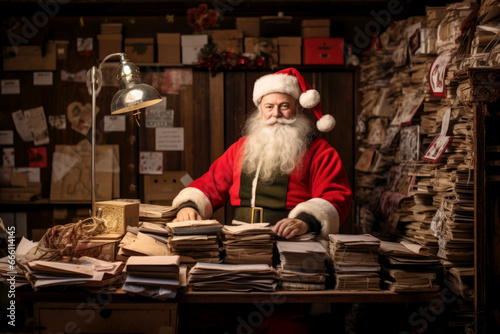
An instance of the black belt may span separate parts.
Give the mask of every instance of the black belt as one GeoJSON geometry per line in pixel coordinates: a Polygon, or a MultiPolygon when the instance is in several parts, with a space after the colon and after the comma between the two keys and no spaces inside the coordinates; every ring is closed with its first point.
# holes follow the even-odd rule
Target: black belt
{"type": "Polygon", "coordinates": [[[240,221],[250,223],[267,222],[274,226],[280,220],[288,217],[290,210],[284,209],[274,209],[258,207],[235,207],[234,219],[240,221]]]}

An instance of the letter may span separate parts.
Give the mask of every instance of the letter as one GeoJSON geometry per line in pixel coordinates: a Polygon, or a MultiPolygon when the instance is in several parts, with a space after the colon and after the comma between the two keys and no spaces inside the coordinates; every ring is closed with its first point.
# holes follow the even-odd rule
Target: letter
{"type": "Polygon", "coordinates": [[[421,315],[422,315],[429,321],[433,321],[437,318],[433,316],[432,317],[429,313],[428,315],[428,309],[426,308],[420,307],[419,310],[421,315]]]}
{"type": "Polygon", "coordinates": [[[391,22],[391,17],[390,13],[386,10],[382,10],[378,12],[378,13],[373,10],[369,12],[377,21],[382,27],[384,27],[388,26],[391,22]]]}
{"type": "Polygon", "coordinates": [[[15,226],[10,226],[6,229],[9,231],[15,231],[15,226]]]}
{"type": "Polygon", "coordinates": [[[53,1],[51,2],[44,2],[40,0],[38,2],[38,3],[41,8],[51,17],[54,17],[59,11],[59,5],[58,3],[53,1]]]}
{"type": "Polygon", "coordinates": [[[95,310],[90,309],[86,309],[82,310],[83,309],[85,304],[84,303],[80,303],[77,308],[76,312],[78,315],[82,317],[86,315],[90,315],[89,316],[86,320],[85,319],[86,323],[90,323],[95,317],[95,310]]]}
{"type": "Polygon", "coordinates": [[[379,24],[377,22],[373,21],[369,21],[365,26],[365,31],[368,36],[373,37],[379,34],[381,30],[380,28],[381,28],[379,24]],[[373,27],[374,30],[372,31],[373,30],[369,27],[373,27]]]}
{"type": "Polygon", "coordinates": [[[15,320],[11,320],[13,321],[8,322],[8,324],[15,327],[15,320]]]}
{"type": "Polygon", "coordinates": [[[390,0],[388,3],[387,7],[390,13],[395,14],[397,14],[403,11],[403,6],[401,6],[398,8],[397,8],[400,4],[401,3],[397,0],[390,0]]]}
{"type": "Polygon", "coordinates": [[[66,323],[64,328],[66,333],[79,333],[81,332],[81,328],[79,328],[77,323],[74,321],[70,321],[66,323]]]}
{"type": "Polygon", "coordinates": [[[24,37],[28,38],[32,38],[33,37],[38,33],[38,29],[30,22],[25,18],[27,17],[24,17],[20,20],[24,23],[21,30],[24,37]]]}
{"type": "Polygon", "coordinates": [[[220,21],[222,21],[224,20],[223,13],[227,12],[225,11],[230,11],[230,12],[234,10],[234,8],[228,5],[221,1],[216,0],[213,3],[215,10],[219,13],[219,17],[220,21]]]}
{"type": "Polygon", "coordinates": [[[252,311],[248,316],[248,322],[251,326],[255,328],[258,327],[263,324],[264,320],[264,319],[263,315],[260,312],[256,311],[252,311]],[[254,320],[255,318],[255,322],[254,320]]]}
{"type": "Polygon", "coordinates": [[[412,326],[416,326],[420,325],[422,326],[418,331],[418,332],[422,332],[426,330],[427,328],[427,321],[423,319],[419,318],[417,312],[413,312],[409,319],[409,324],[412,326]]]}
{"type": "Polygon", "coordinates": [[[48,22],[48,17],[44,12],[40,11],[37,11],[33,16],[33,22],[38,28],[45,26],[48,22]],[[41,20],[39,19],[40,17],[41,19],[41,20]]]}
{"type": "Polygon", "coordinates": [[[369,45],[370,44],[370,40],[367,35],[363,32],[362,32],[360,28],[356,26],[355,28],[354,26],[354,32],[355,30],[356,34],[354,37],[354,42],[356,47],[360,49],[362,49],[369,45]],[[364,40],[360,40],[361,37],[364,40]]]}
{"type": "Polygon", "coordinates": [[[15,320],[15,310],[11,310],[9,315],[6,316],[12,320],[15,320]]]}
{"type": "Polygon", "coordinates": [[[268,317],[272,315],[274,313],[275,309],[274,304],[270,303],[254,303],[255,307],[262,313],[264,317],[268,317]]]}
{"type": "Polygon", "coordinates": [[[15,310],[15,300],[10,300],[10,306],[6,309],[9,310],[15,310]]]}
{"type": "Polygon", "coordinates": [[[237,319],[239,324],[237,328],[237,333],[240,334],[248,334],[253,333],[253,331],[251,327],[239,316],[237,319]],[[246,330],[244,333],[243,330],[246,330]]]}

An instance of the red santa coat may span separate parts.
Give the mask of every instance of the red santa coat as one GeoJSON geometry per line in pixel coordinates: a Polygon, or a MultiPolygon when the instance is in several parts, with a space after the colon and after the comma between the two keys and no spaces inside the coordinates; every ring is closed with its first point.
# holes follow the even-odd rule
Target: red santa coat
{"type": "MultiPolygon", "coordinates": [[[[321,224],[320,238],[328,239],[328,234],[337,233],[340,225],[344,222],[348,214],[352,199],[352,194],[347,177],[339,155],[333,147],[326,141],[316,137],[310,145],[305,154],[301,166],[289,175],[285,207],[290,211],[288,217],[293,219],[303,212],[315,217],[321,224]]],[[[173,202],[173,206],[178,206],[187,201],[191,201],[196,204],[203,219],[209,219],[213,212],[224,205],[229,198],[232,205],[236,207],[243,203],[240,195],[241,171],[241,166],[244,144],[247,137],[242,137],[211,165],[209,171],[180,192],[173,202]]],[[[252,190],[252,198],[258,196],[259,190],[258,186],[252,190]]]]}

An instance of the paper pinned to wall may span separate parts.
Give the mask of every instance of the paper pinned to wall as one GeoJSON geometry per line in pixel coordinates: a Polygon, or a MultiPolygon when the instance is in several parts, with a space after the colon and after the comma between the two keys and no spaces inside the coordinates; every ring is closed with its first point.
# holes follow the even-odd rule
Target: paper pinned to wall
{"type": "Polygon", "coordinates": [[[15,165],[15,153],[14,148],[10,147],[8,148],[3,148],[3,167],[14,167],[15,165]]]}
{"type": "Polygon", "coordinates": [[[16,130],[19,135],[22,139],[24,142],[33,141],[33,136],[30,130],[29,124],[22,111],[23,110],[18,110],[14,112],[13,111],[12,116],[16,130]]]}
{"type": "Polygon", "coordinates": [[[1,80],[1,94],[4,95],[9,95],[20,94],[20,80],[18,79],[13,79],[9,80],[1,80]]]}
{"type": "Polygon", "coordinates": [[[184,127],[172,127],[170,128],[158,128],[155,130],[156,134],[155,138],[156,150],[159,151],[184,151],[184,127]]]}
{"type": "Polygon", "coordinates": [[[43,107],[41,106],[36,108],[30,109],[24,111],[25,118],[27,119],[33,138],[34,144],[35,146],[44,145],[49,143],[49,135],[48,130],[47,123],[43,107]]]}
{"type": "Polygon", "coordinates": [[[13,145],[14,143],[13,135],[13,131],[9,130],[4,130],[0,131],[0,145],[13,145]]]}
{"type": "Polygon", "coordinates": [[[163,152],[149,152],[141,151],[139,159],[139,174],[146,174],[161,175],[163,172],[163,152]]]}

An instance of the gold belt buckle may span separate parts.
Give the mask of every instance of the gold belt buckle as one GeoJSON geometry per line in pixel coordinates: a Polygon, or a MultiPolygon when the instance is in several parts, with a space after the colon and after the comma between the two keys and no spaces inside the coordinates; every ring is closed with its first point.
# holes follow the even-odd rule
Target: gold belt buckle
{"type": "Polygon", "coordinates": [[[263,218],[263,208],[261,207],[252,207],[251,216],[251,224],[255,223],[254,222],[254,219],[256,215],[255,212],[258,211],[259,219],[258,223],[261,223],[263,218]]]}

